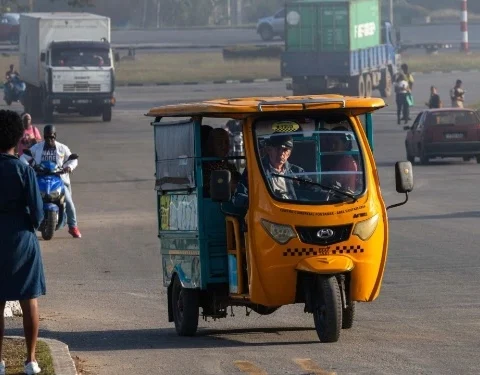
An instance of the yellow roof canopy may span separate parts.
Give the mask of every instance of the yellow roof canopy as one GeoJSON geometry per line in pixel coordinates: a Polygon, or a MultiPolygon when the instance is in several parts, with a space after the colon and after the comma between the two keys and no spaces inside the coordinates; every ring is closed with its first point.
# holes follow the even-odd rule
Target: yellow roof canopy
{"type": "Polygon", "coordinates": [[[272,97],[252,97],[210,100],[201,102],[189,103],[182,103],[157,107],[152,108],[146,115],[152,117],[180,117],[197,116],[227,118],[243,118],[249,115],[268,112],[295,112],[329,110],[344,110],[354,115],[358,115],[374,111],[383,108],[386,104],[382,98],[370,98],[352,97],[330,94],[328,95],[292,96],[272,97]]]}

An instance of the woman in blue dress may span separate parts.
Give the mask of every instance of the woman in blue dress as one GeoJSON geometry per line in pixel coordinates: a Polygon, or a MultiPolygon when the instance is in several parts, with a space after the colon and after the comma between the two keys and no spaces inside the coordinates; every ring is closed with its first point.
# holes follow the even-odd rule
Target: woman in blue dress
{"type": "Polygon", "coordinates": [[[45,281],[39,243],[36,234],[36,230],[39,226],[43,218],[43,205],[34,170],[24,164],[14,156],[14,149],[23,134],[24,128],[20,117],[15,111],[0,110],[0,314],[0,375],[5,374],[5,363],[2,356],[2,345],[4,334],[4,309],[7,301],[14,301],[19,300],[23,313],[23,322],[27,351],[27,356],[24,369],[26,374],[38,374],[41,370],[36,361],[35,354],[39,325],[39,316],[37,298],[46,293],[45,281]]]}

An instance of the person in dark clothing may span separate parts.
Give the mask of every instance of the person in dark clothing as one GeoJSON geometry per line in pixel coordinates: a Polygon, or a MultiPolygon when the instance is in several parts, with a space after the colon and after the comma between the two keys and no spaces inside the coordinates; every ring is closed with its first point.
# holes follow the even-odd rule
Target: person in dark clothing
{"type": "Polygon", "coordinates": [[[435,108],[440,108],[442,107],[442,103],[439,95],[438,94],[437,89],[435,86],[431,86],[431,93],[429,101],[426,104],[430,109],[435,108]]]}
{"type": "Polygon", "coordinates": [[[34,170],[14,156],[14,149],[24,134],[24,127],[19,115],[13,111],[0,110],[0,314],[0,373],[5,373],[5,363],[2,359],[2,345],[4,334],[4,309],[7,301],[14,301],[19,300],[23,313],[23,322],[27,351],[27,356],[24,369],[25,374],[38,374],[41,370],[36,361],[35,354],[39,325],[39,318],[37,298],[46,293],[44,273],[39,243],[35,233],[43,219],[43,204],[34,170]]]}

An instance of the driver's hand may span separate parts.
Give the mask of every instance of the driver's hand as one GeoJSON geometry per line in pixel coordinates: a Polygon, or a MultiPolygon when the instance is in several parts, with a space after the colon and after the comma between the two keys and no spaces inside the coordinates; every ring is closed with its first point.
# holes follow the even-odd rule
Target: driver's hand
{"type": "Polygon", "coordinates": [[[63,171],[66,173],[71,173],[72,171],[70,167],[66,167],[62,169],[64,170],[63,171]]]}

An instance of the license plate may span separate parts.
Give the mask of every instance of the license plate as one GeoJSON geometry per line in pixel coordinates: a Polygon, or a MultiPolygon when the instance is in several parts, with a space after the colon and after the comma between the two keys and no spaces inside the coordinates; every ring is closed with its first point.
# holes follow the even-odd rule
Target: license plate
{"type": "Polygon", "coordinates": [[[75,103],[80,104],[85,104],[90,103],[90,100],[84,99],[78,99],[80,100],[76,100],[75,103]]]}
{"type": "Polygon", "coordinates": [[[462,133],[447,133],[446,135],[445,133],[445,138],[448,139],[460,139],[464,137],[464,134],[462,133]]]}

